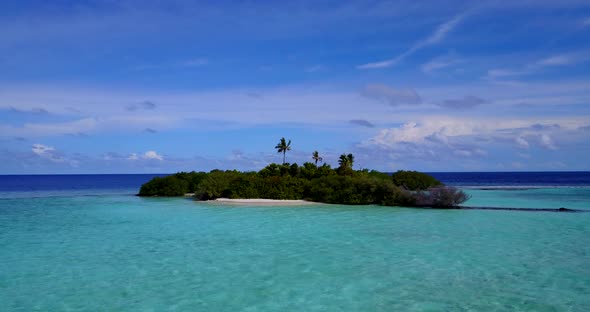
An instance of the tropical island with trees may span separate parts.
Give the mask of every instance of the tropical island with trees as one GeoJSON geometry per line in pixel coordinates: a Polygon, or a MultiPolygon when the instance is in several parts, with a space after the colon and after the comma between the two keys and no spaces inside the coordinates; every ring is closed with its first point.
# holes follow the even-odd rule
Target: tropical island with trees
{"type": "Polygon", "coordinates": [[[303,200],[321,203],[355,205],[374,205],[416,207],[449,208],[457,207],[469,198],[464,192],[453,187],[446,186],[428,174],[414,171],[400,171],[390,174],[368,169],[353,170],[354,158],[353,154],[340,154],[337,168],[333,168],[328,164],[317,165],[324,162],[318,151],[314,151],[311,158],[314,162],[306,162],[301,166],[296,163],[291,164],[286,162],[286,153],[291,150],[291,140],[281,139],[274,149],[283,154],[283,164],[272,163],[257,172],[242,172],[235,170],[213,170],[209,172],[181,172],[165,177],[156,177],[141,186],[138,196],[184,196],[189,193],[197,200],[206,201],[224,198],[235,199],[303,200]]]}

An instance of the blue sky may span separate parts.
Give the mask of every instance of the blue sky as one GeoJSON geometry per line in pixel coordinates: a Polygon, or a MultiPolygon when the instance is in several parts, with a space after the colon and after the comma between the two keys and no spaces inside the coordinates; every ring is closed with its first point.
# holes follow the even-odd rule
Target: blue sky
{"type": "Polygon", "coordinates": [[[381,170],[466,171],[590,170],[590,1],[521,1],[298,1],[280,3],[276,1],[1,1],[0,6],[0,174],[75,173],[136,173],[223,169],[257,170],[282,158],[273,148],[282,136],[292,140],[292,151],[287,154],[288,162],[309,162],[315,149],[333,166],[342,152],[356,155],[355,167],[381,170]]]}

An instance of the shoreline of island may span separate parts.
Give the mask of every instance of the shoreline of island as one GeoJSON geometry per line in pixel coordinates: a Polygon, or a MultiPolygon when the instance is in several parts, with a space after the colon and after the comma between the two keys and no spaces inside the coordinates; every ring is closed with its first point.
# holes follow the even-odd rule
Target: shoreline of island
{"type": "Polygon", "coordinates": [[[208,203],[224,204],[241,205],[264,206],[292,206],[315,205],[324,204],[305,200],[291,200],[269,199],[258,198],[250,199],[240,199],[220,198],[216,198],[218,199],[204,201],[208,203]]]}

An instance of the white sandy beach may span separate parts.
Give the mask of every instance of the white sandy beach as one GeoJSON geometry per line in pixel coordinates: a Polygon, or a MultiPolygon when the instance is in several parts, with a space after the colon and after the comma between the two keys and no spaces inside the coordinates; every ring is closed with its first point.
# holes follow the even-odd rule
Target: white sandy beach
{"type": "Polygon", "coordinates": [[[210,202],[229,204],[249,205],[262,206],[294,206],[314,204],[318,204],[318,203],[302,200],[285,200],[263,199],[237,199],[219,198],[210,202]]]}

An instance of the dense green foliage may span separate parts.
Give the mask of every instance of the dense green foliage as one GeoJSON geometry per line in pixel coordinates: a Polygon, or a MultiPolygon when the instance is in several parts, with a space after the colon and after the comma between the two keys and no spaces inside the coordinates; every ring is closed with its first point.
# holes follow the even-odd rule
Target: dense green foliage
{"type": "Polygon", "coordinates": [[[339,162],[339,166],[337,169],[338,174],[341,175],[346,176],[350,176],[354,175],[353,167],[354,161],[354,156],[351,154],[345,155],[347,154],[343,154],[339,156],[338,164],[339,162]]]}
{"type": "Polygon", "coordinates": [[[426,190],[433,187],[442,186],[442,183],[431,176],[427,174],[415,171],[398,171],[392,175],[393,182],[396,186],[404,188],[411,191],[426,190]]]}
{"type": "Polygon", "coordinates": [[[209,174],[202,172],[196,172],[180,172],[170,176],[162,177],[157,177],[142,185],[138,195],[143,196],[182,196],[188,193],[193,193],[202,180],[206,178],[209,174]]]}
{"type": "Polygon", "coordinates": [[[189,193],[194,193],[194,197],[199,200],[209,200],[220,198],[304,199],[317,202],[340,204],[363,205],[372,204],[392,206],[418,206],[449,207],[458,205],[467,199],[465,194],[458,190],[445,187],[433,177],[419,172],[401,171],[391,176],[377,171],[359,170],[352,170],[354,158],[350,155],[343,155],[340,167],[333,169],[327,164],[318,167],[315,163],[307,162],[300,166],[296,164],[271,164],[257,172],[222,171],[214,170],[208,173],[200,172],[183,172],[162,178],[155,178],[143,185],[139,191],[139,196],[179,196],[189,193]],[[439,188],[429,188],[436,185],[439,188]]]}

